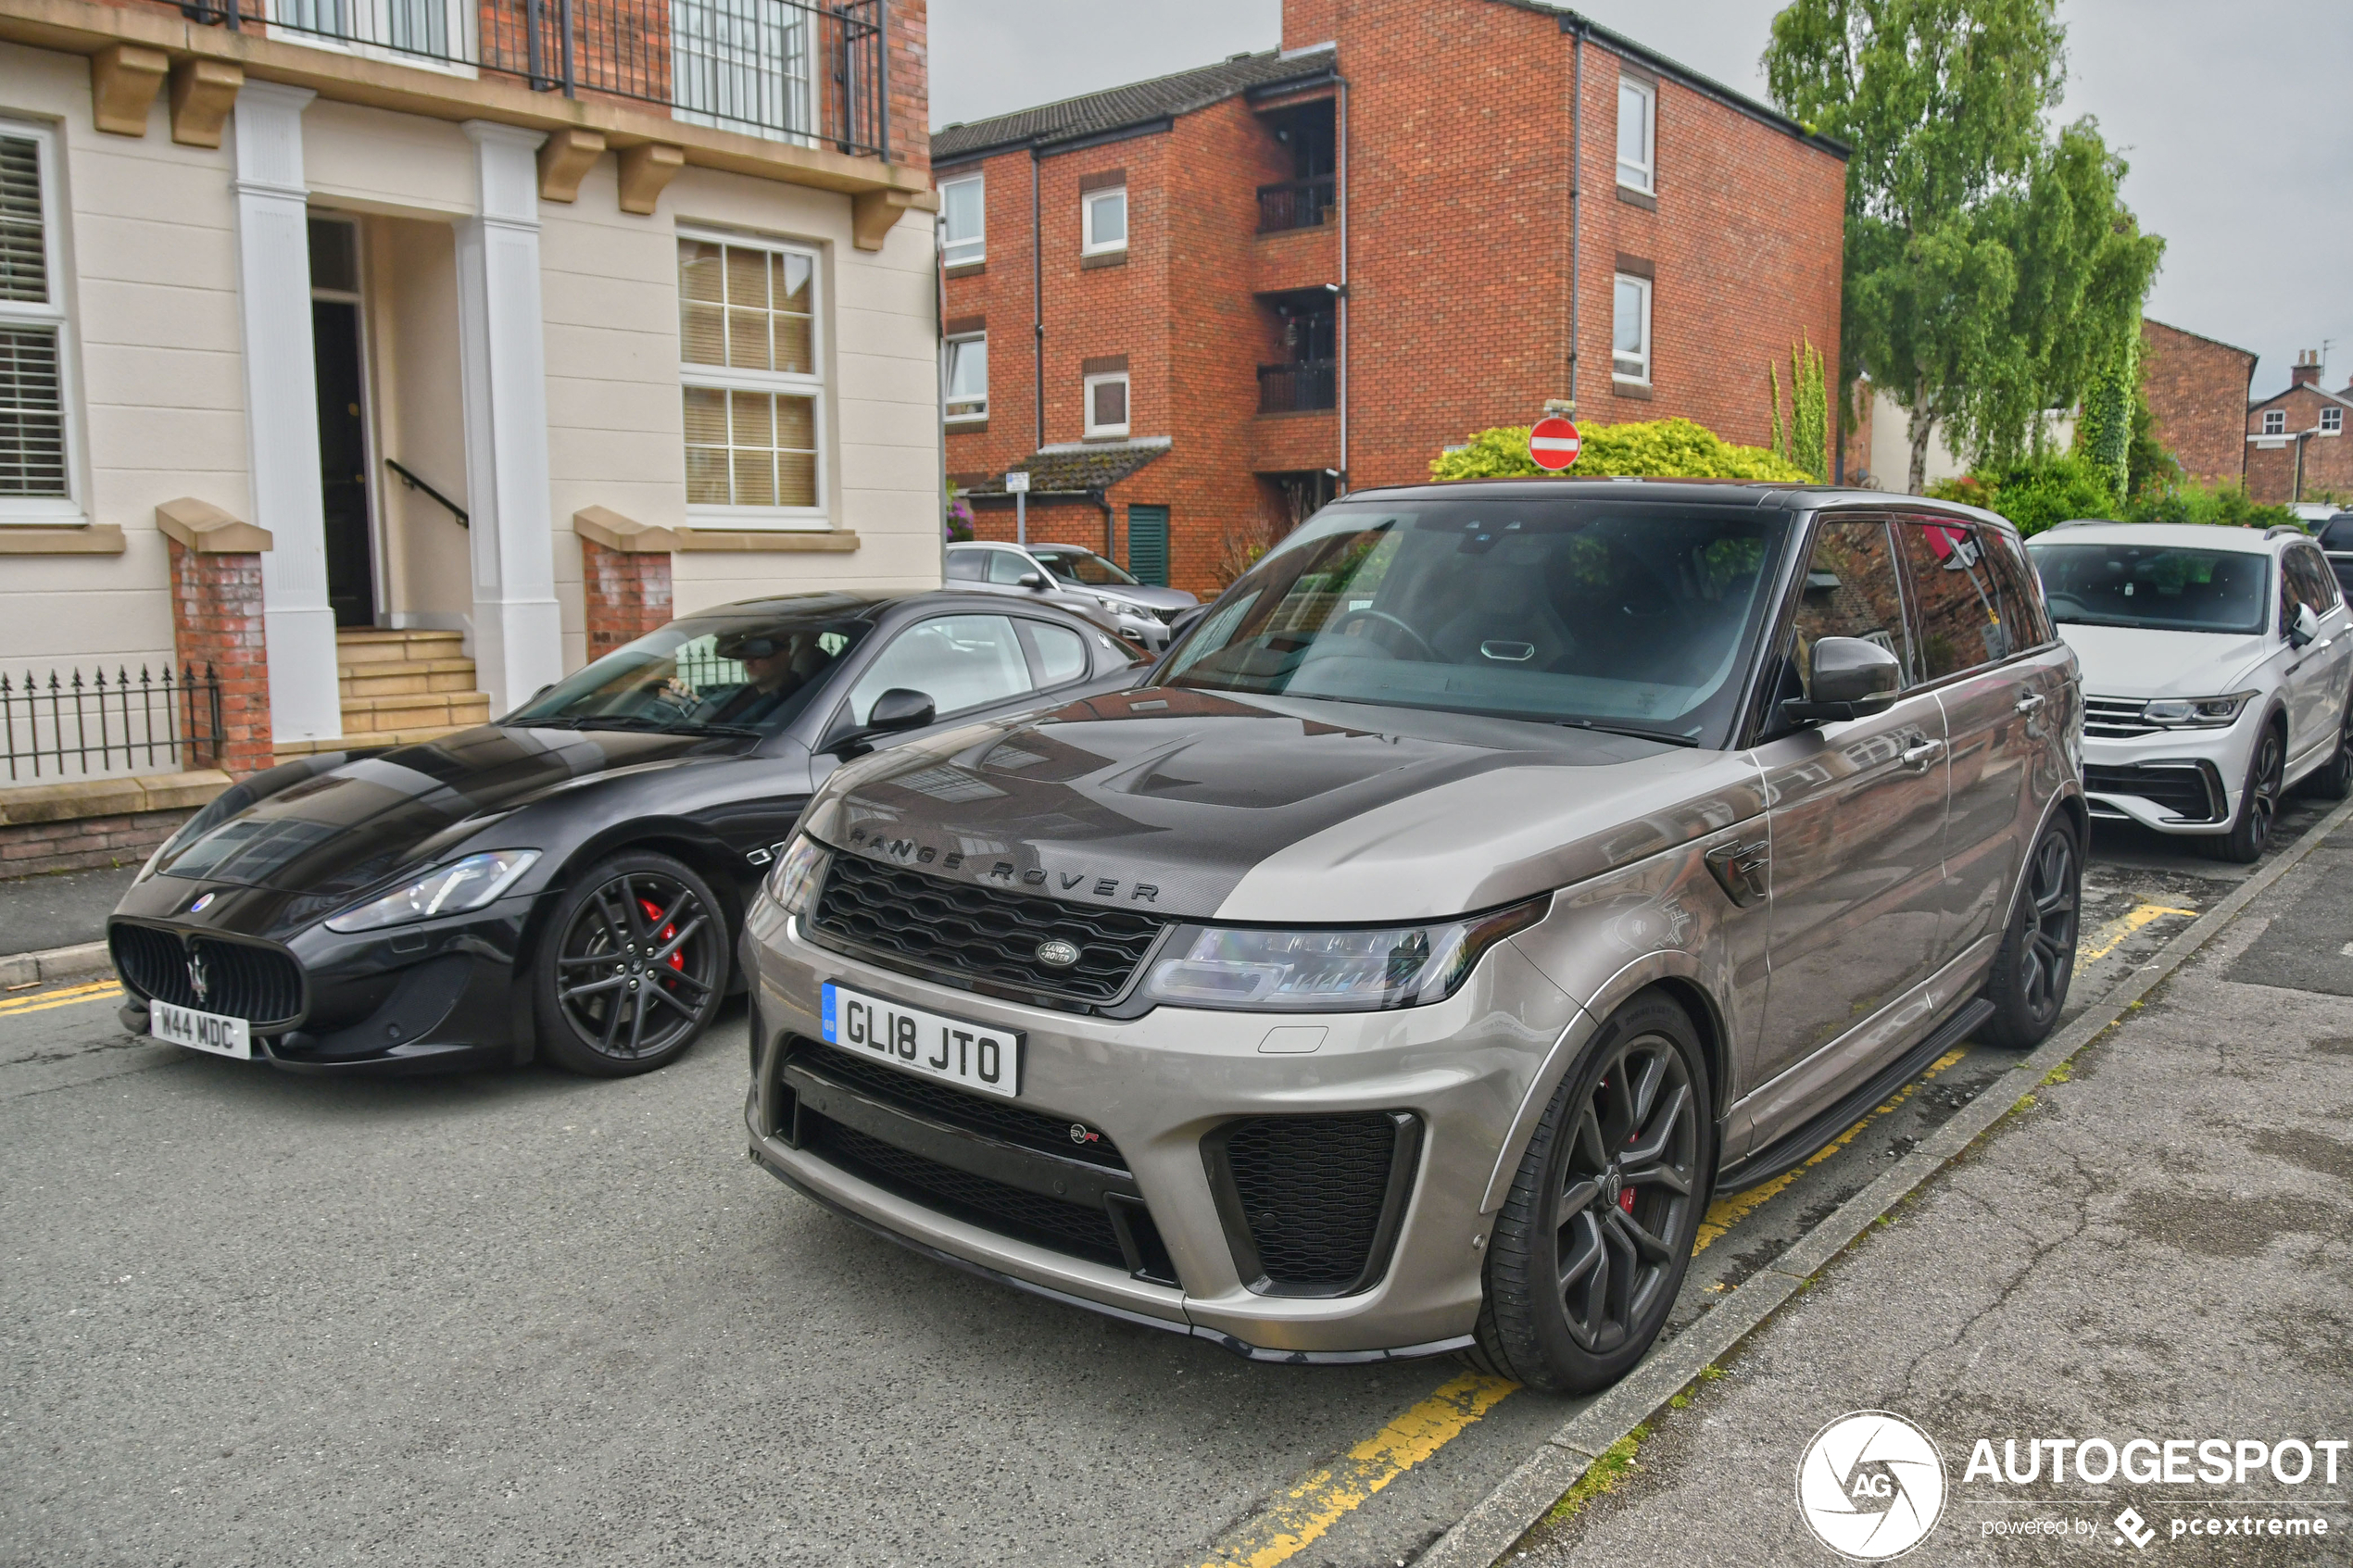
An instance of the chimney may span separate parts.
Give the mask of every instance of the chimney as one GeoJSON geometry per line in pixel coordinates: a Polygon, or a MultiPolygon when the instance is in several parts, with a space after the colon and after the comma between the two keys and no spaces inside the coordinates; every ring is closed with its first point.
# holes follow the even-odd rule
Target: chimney
{"type": "Polygon", "coordinates": [[[2305,350],[2299,352],[2296,361],[2291,371],[2290,388],[2318,384],[2322,371],[2320,357],[2318,350],[2305,350]]]}

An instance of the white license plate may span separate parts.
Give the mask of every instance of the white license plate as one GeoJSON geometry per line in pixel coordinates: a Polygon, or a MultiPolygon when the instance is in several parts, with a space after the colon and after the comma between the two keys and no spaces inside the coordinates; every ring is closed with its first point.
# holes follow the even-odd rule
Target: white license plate
{"type": "Polygon", "coordinates": [[[879,1058],[902,1070],[1000,1098],[1017,1098],[1021,1076],[1023,1034],[985,1026],[876,997],[827,981],[822,990],[823,1038],[851,1054],[879,1058]]]}
{"type": "Polygon", "coordinates": [[[151,1035],[159,1040],[240,1060],[251,1060],[253,1054],[248,1020],[197,1011],[153,1000],[149,1006],[151,1035]]]}

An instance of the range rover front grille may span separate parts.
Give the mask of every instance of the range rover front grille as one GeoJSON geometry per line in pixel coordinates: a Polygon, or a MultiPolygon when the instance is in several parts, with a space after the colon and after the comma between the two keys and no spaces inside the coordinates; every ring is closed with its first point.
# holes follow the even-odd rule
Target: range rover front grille
{"type": "Polygon", "coordinates": [[[795,1035],[786,1039],[786,1062],[805,1060],[823,1075],[908,1110],[1024,1147],[1122,1172],[1129,1169],[1123,1155],[1109,1138],[1074,1119],[960,1089],[950,1085],[918,1076],[795,1035]],[[1092,1141],[1071,1136],[1074,1125],[1093,1135],[1092,1141]]]}
{"type": "Polygon", "coordinates": [[[1380,1275],[1402,1218],[1419,1147],[1419,1120],[1406,1112],[1365,1112],[1326,1116],[1257,1117],[1231,1123],[1213,1133],[1204,1145],[1212,1185],[1243,1280],[1264,1294],[1340,1297],[1367,1287],[1380,1275]]]}
{"type": "Polygon", "coordinates": [[[304,988],[301,968],[290,956],[277,949],[118,921],[109,929],[110,954],[121,978],[142,995],[178,1007],[244,1019],[260,1027],[292,1024],[302,1017],[304,988]],[[199,996],[195,982],[198,972],[204,976],[204,993],[199,996]]]}
{"type": "Polygon", "coordinates": [[[954,984],[977,982],[1088,1002],[1108,1002],[1119,997],[1164,926],[1163,921],[1140,912],[1071,904],[1002,889],[947,880],[837,851],[809,927],[818,941],[844,946],[901,972],[954,984]],[[1077,947],[1081,957],[1075,965],[1054,970],[1036,961],[1039,945],[1056,937],[1077,947]]]}

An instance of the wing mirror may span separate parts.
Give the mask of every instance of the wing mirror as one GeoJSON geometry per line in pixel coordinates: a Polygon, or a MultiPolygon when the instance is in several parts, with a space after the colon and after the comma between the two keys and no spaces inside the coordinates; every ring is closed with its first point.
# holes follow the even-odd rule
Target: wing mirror
{"type": "Polygon", "coordinates": [[[2285,631],[2287,640],[2292,647],[2299,649],[2315,641],[2321,633],[2318,619],[2309,605],[2299,604],[2285,631]]]}
{"type": "Polygon", "coordinates": [[[1883,712],[1894,704],[1901,681],[1901,665],[1894,653],[1878,644],[1861,638],[1822,637],[1814,642],[1809,654],[1808,696],[1785,700],[1780,711],[1787,721],[1803,724],[1849,721],[1883,712]]]}
{"type": "Polygon", "coordinates": [[[870,710],[866,728],[869,732],[892,733],[924,727],[933,721],[936,716],[936,706],[933,698],[924,692],[908,688],[889,688],[878,696],[870,710]]]}
{"type": "Polygon", "coordinates": [[[1041,572],[1032,571],[1022,574],[1017,580],[1018,585],[1037,591],[1044,591],[1049,585],[1047,578],[1041,572]]]}

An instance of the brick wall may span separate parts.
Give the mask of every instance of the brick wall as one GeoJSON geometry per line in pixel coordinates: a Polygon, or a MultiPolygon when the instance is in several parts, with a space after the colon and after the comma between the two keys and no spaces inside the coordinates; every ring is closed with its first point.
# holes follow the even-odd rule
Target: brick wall
{"type": "Polygon", "coordinates": [[[669,622],[673,618],[673,556],[667,552],[615,551],[584,536],[581,540],[586,659],[591,662],[669,622]]]}
{"type": "Polygon", "coordinates": [[[194,812],[182,809],[76,819],[51,822],[0,826],[0,880],[61,872],[139,865],[194,812]]]}
{"type": "Polygon", "coordinates": [[[2143,322],[2145,383],[2158,440],[2172,451],[2188,477],[2202,483],[2242,483],[2246,470],[2246,402],[2256,355],[2151,320],[2143,322]]]}
{"type": "Polygon", "coordinates": [[[274,765],[260,558],[250,553],[199,553],[168,539],[171,577],[175,657],[183,668],[192,666],[200,680],[208,671],[220,680],[222,709],[221,747],[213,764],[238,778],[274,765]]]}
{"type": "Polygon", "coordinates": [[[888,72],[892,157],[919,169],[929,166],[929,131],[927,0],[894,0],[889,8],[888,72]]]}
{"type": "Polygon", "coordinates": [[[2342,428],[2353,420],[2353,412],[2341,398],[2353,396],[2353,385],[2333,399],[2310,385],[2299,385],[2246,409],[2242,438],[2246,452],[2247,494],[2255,500],[2268,504],[2335,499],[2353,506],[2353,433],[2342,428]],[[2261,433],[2265,410],[2279,410],[2284,414],[2284,434],[2266,439],[2261,433]],[[2341,410],[2339,433],[2322,433],[2322,414],[2329,409],[2341,410]]]}

